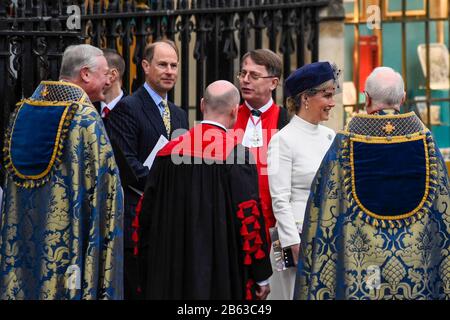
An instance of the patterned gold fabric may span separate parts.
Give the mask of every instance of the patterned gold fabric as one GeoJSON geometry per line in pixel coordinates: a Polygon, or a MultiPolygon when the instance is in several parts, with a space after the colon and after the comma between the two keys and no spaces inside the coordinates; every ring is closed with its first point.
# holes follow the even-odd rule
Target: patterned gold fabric
{"type": "Polygon", "coordinates": [[[17,185],[27,188],[39,187],[48,181],[52,172],[60,162],[69,127],[76,111],[82,104],[91,105],[90,101],[86,93],[78,86],[67,82],[43,81],[38,87],[30,99],[25,99],[18,103],[16,109],[10,118],[11,122],[6,134],[4,150],[5,166],[11,177],[17,185]]]}
{"type": "MultiPolygon", "coordinates": [[[[26,188],[19,185],[9,170],[6,183],[4,205],[0,225],[0,299],[123,299],[123,192],[120,184],[118,171],[110,144],[100,117],[82,89],[71,84],[60,82],[43,82],[28,101],[32,104],[40,100],[42,108],[51,108],[54,104],[75,103],[77,107],[67,127],[67,133],[60,156],[60,160],[49,174],[46,182],[41,185],[26,188]]],[[[38,123],[21,123],[24,128],[32,126],[34,131],[49,130],[38,123]]],[[[13,139],[11,144],[13,152],[22,145],[13,139]]],[[[14,132],[16,124],[12,120],[9,132],[14,132]]],[[[14,139],[24,139],[28,138],[17,134],[14,139]]],[[[31,109],[29,116],[34,116],[31,109]]]]}
{"type": "Polygon", "coordinates": [[[170,110],[168,104],[166,100],[162,100],[161,103],[164,108],[163,114],[162,117],[167,133],[167,135],[169,138],[170,139],[171,126],[170,117],[170,110]]]}
{"type": "MultiPolygon", "coordinates": [[[[339,133],[324,159],[313,183],[304,222],[294,298],[303,300],[342,299],[372,300],[389,299],[450,299],[450,264],[449,249],[450,245],[449,180],[444,160],[434,144],[431,134],[414,114],[394,116],[362,116],[352,119],[346,131],[339,133]],[[354,184],[356,179],[362,175],[351,161],[351,144],[357,140],[363,147],[373,143],[373,154],[367,154],[362,159],[379,161],[385,155],[392,158],[400,177],[406,177],[401,181],[406,189],[412,183],[405,178],[410,176],[407,158],[411,154],[396,154],[396,148],[411,143],[417,147],[416,152],[422,152],[426,170],[429,174],[425,185],[419,187],[428,189],[425,200],[411,216],[392,216],[387,212],[378,212],[380,216],[374,216],[365,211],[356,200],[354,184]],[[389,120],[396,129],[389,136],[383,129],[389,120]],[[425,141],[425,151],[423,145],[419,141],[425,141]],[[420,138],[415,145],[413,140],[420,138]]],[[[375,179],[368,187],[382,205],[387,201],[385,195],[389,191],[380,189],[378,184],[380,180],[375,179]]],[[[383,176],[386,168],[372,167],[372,172],[367,176],[366,183],[374,177],[383,176]]],[[[403,193],[399,190],[399,201],[407,202],[409,198],[408,192],[403,193]]]]}

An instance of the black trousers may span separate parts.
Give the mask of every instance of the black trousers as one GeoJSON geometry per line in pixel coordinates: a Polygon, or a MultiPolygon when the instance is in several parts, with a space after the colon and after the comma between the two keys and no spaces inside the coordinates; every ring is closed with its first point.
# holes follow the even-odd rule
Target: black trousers
{"type": "Polygon", "coordinates": [[[125,248],[124,253],[124,300],[142,300],[143,296],[141,290],[140,276],[139,271],[138,258],[134,254],[132,248],[125,248]]]}

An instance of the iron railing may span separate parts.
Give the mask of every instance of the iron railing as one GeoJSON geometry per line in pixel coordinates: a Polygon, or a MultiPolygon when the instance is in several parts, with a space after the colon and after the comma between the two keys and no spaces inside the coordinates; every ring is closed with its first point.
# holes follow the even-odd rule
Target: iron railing
{"type": "Polygon", "coordinates": [[[179,85],[168,96],[187,111],[195,108],[195,119],[201,119],[200,100],[205,87],[214,80],[225,79],[234,82],[239,68],[239,58],[250,49],[267,47],[283,56],[283,77],[287,77],[292,70],[308,62],[318,61],[319,10],[328,4],[330,0],[248,0],[136,1],[124,0],[102,1],[98,0],[76,1],[59,0],[47,1],[18,0],[13,1],[0,1],[0,85],[1,113],[0,132],[2,136],[10,113],[17,101],[33,92],[35,86],[43,79],[57,79],[63,50],[70,44],[86,42],[102,48],[113,48],[123,55],[126,63],[126,73],[123,80],[125,89],[132,92],[144,82],[140,63],[145,45],[157,39],[166,38],[177,41],[180,51],[180,64],[179,85]],[[78,18],[81,26],[78,30],[74,25],[78,18]]]}

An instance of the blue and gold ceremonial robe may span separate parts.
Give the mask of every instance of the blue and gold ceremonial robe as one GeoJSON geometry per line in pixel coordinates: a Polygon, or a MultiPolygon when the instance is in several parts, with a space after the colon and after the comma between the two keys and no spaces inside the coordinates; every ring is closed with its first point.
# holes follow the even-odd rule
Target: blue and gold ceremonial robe
{"type": "Polygon", "coordinates": [[[0,223],[0,299],[122,299],[123,293],[123,193],[114,156],[102,121],[85,92],[79,87],[71,83],[44,81],[38,87],[31,98],[21,101],[12,117],[6,137],[5,154],[5,166],[7,172],[4,205],[0,223]]]}
{"type": "Polygon", "coordinates": [[[358,115],[351,120],[345,131],[338,134],[325,157],[313,182],[307,207],[301,242],[301,247],[294,299],[448,299],[450,295],[450,243],[449,180],[444,160],[434,142],[431,133],[413,113],[399,115],[358,115]]]}

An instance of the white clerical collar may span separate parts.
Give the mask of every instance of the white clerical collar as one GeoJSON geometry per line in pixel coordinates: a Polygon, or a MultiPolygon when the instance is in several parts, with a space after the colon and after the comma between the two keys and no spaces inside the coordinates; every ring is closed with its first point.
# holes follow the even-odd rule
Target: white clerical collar
{"type": "MultiPolygon", "coordinates": [[[[273,104],[273,100],[271,97],[270,100],[265,105],[258,109],[255,110],[259,110],[262,114],[263,113],[269,109],[273,104]]],[[[256,109],[249,105],[247,101],[244,101],[245,104],[250,111],[254,109],[256,109]]]]}
{"type": "Polygon", "coordinates": [[[243,145],[250,148],[255,148],[262,147],[264,142],[263,141],[263,132],[261,118],[261,114],[268,110],[273,104],[272,97],[265,105],[258,109],[255,109],[250,106],[246,100],[245,104],[251,113],[253,110],[257,110],[262,113],[257,116],[252,114],[248,119],[247,123],[242,142],[242,146],[243,145]]]}
{"type": "Polygon", "coordinates": [[[204,120],[200,122],[202,123],[200,124],[208,124],[212,125],[217,126],[224,129],[226,131],[227,131],[226,127],[220,123],[214,121],[208,120],[204,120]]]}
{"type": "Polygon", "coordinates": [[[107,106],[110,111],[112,111],[112,110],[115,106],[120,100],[123,96],[124,94],[122,90],[121,90],[119,95],[111,101],[111,102],[107,104],[103,101],[101,101],[101,110],[103,113],[103,109],[107,106]]]}

